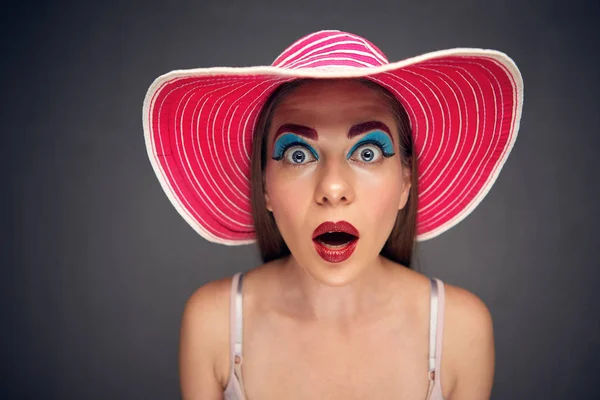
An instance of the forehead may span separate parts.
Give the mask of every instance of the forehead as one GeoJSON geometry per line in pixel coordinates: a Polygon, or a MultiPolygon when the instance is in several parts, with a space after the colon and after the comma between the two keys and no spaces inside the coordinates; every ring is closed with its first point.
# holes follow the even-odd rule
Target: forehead
{"type": "Polygon", "coordinates": [[[393,117],[393,112],[390,104],[383,94],[356,80],[318,80],[304,83],[285,97],[274,111],[273,117],[274,121],[292,119],[297,119],[307,123],[319,123],[324,121],[356,123],[366,119],[384,119],[390,121],[393,117]]]}

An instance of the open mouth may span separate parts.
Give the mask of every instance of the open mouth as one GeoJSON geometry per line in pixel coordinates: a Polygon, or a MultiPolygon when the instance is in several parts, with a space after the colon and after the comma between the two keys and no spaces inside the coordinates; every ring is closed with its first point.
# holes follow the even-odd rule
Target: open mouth
{"type": "Polygon", "coordinates": [[[319,256],[326,261],[332,263],[339,263],[349,258],[355,250],[359,237],[359,232],[353,225],[345,221],[333,222],[327,221],[318,226],[313,233],[313,241],[316,250],[319,256]]]}
{"type": "Polygon", "coordinates": [[[345,232],[327,232],[316,237],[314,240],[318,242],[324,246],[328,248],[334,249],[338,249],[342,248],[346,246],[359,238],[349,233],[345,232]]]}

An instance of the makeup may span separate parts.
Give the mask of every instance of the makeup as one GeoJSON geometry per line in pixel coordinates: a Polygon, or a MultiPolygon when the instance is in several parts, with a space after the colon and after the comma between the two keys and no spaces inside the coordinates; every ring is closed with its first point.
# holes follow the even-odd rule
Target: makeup
{"type": "Polygon", "coordinates": [[[381,150],[384,157],[390,157],[395,155],[394,148],[391,137],[386,133],[382,131],[377,130],[367,134],[356,143],[350,150],[347,156],[348,160],[358,148],[367,144],[372,144],[378,146],[381,150]]]}
{"type": "Polygon", "coordinates": [[[386,133],[390,136],[390,141],[391,139],[393,143],[393,139],[389,127],[385,124],[379,121],[369,121],[361,123],[352,126],[348,133],[348,138],[352,138],[356,136],[360,135],[366,132],[377,130],[382,131],[386,133]]]}
{"type": "Polygon", "coordinates": [[[356,247],[359,237],[359,232],[353,225],[345,221],[334,222],[328,221],[319,225],[313,233],[312,239],[316,250],[320,257],[324,260],[331,263],[339,263],[348,259],[353,253],[356,247]]]}
{"type": "Polygon", "coordinates": [[[272,158],[277,161],[281,160],[284,156],[285,152],[292,147],[299,146],[303,147],[310,152],[313,157],[317,160],[319,159],[318,155],[316,151],[313,147],[300,137],[293,133],[286,133],[279,136],[274,145],[273,149],[272,158]]]}
{"type": "Polygon", "coordinates": [[[287,133],[294,133],[298,135],[314,141],[318,140],[318,135],[316,131],[312,128],[300,125],[292,124],[282,124],[277,130],[274,136],[273,140],[275,141],[281,135],[287,133]]]}

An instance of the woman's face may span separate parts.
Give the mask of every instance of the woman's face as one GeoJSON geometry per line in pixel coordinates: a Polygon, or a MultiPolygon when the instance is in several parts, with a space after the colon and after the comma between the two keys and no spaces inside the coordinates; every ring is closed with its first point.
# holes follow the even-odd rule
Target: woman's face
{"type": "Polygon", "coordinates": [[[381,94],[357,81],[341,80],[337,81],[312,81],[298,87],[283,100],[274,111],[267,139],[267,162],[265,176],[265,197],[267,208],[272,211],[278,227],[296,262],[318,281],[332,286],[345,285],[378,261],[379,254],[391,232],[399,209],[405,207],[410,187],[410,170],[401,163],[397,125],[389,104],[381,94]],[[334,224],[343,220],[350,224],[334,224]],[[332,231],[345,231],[336,233],[324,233],[332,231]]]}

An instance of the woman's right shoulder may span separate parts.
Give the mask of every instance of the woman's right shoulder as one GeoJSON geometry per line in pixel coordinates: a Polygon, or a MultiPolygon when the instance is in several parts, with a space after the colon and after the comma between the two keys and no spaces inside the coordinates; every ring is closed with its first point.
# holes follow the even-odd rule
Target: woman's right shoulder
{"type": "MultiPolygon", "coordinates": [[[[213,381],[214,390],[221,390],[227,386],[231,369],[230,348],[230,332],[231,292],[234,275],[219,279],[207,282],[195,290],[189,297],[185,305],[182,317],[180,336],[180,347],[179,351],[182,391],[188,383],[192,388],[200,382],[199,373],[204,375],[204,382],[213,381]]],[[[261,265],[244,273],[250,280],[244,279],[245,285],[249,281],[260,282],[272,268],[271,263],[261,265]]],[[[246,293],[244,302],[253,300],[246,293]]]]}
{"type": "MultiPolygon", "coordinates": [[[[229,332],[229,320],[231,292],[234,275],[226,277],[216,280],[210,281],[196,289],[187,300],[184,311],[184,317],[187,317],[197,324],[205,330],[214,330],[218,327],[229,332]]],[[[244,273],[245,278],[244,282],[248,281],[247,277],[253,280],[260,280],[270,273],[275,263],[271,262],[256,267],[244,273]]],[[[221,332],[211,332],[219,337],[222,337],[221,332]]]]}
{"type": "Polygon", "coordinates": [[[200,389],[195,387],[199,381],[203,381],[204,385],[212,386],[212,391],[222,391],[229,378],[229,349],[230,295],[233,276],[208,282],[196,289],[190,296],[185,305],[182,317],[180,336],[180,347],[179,351],[182,392],[195,393],[200,389]]]}
{"type": "MultiPolygon", "coordinates": [[[[228,317],[230,294],[233,276],[229,276],[221,279],[210,281],[197,288],[190,296],[187,301],[185,306],[184,313],[190,314],[196,318],[203,319],[208,319],[222,315],[221,311],[225,311],[228,317]]],[[[212,322],[210,321],[202,321],[205,322],[212,322]]]]}

